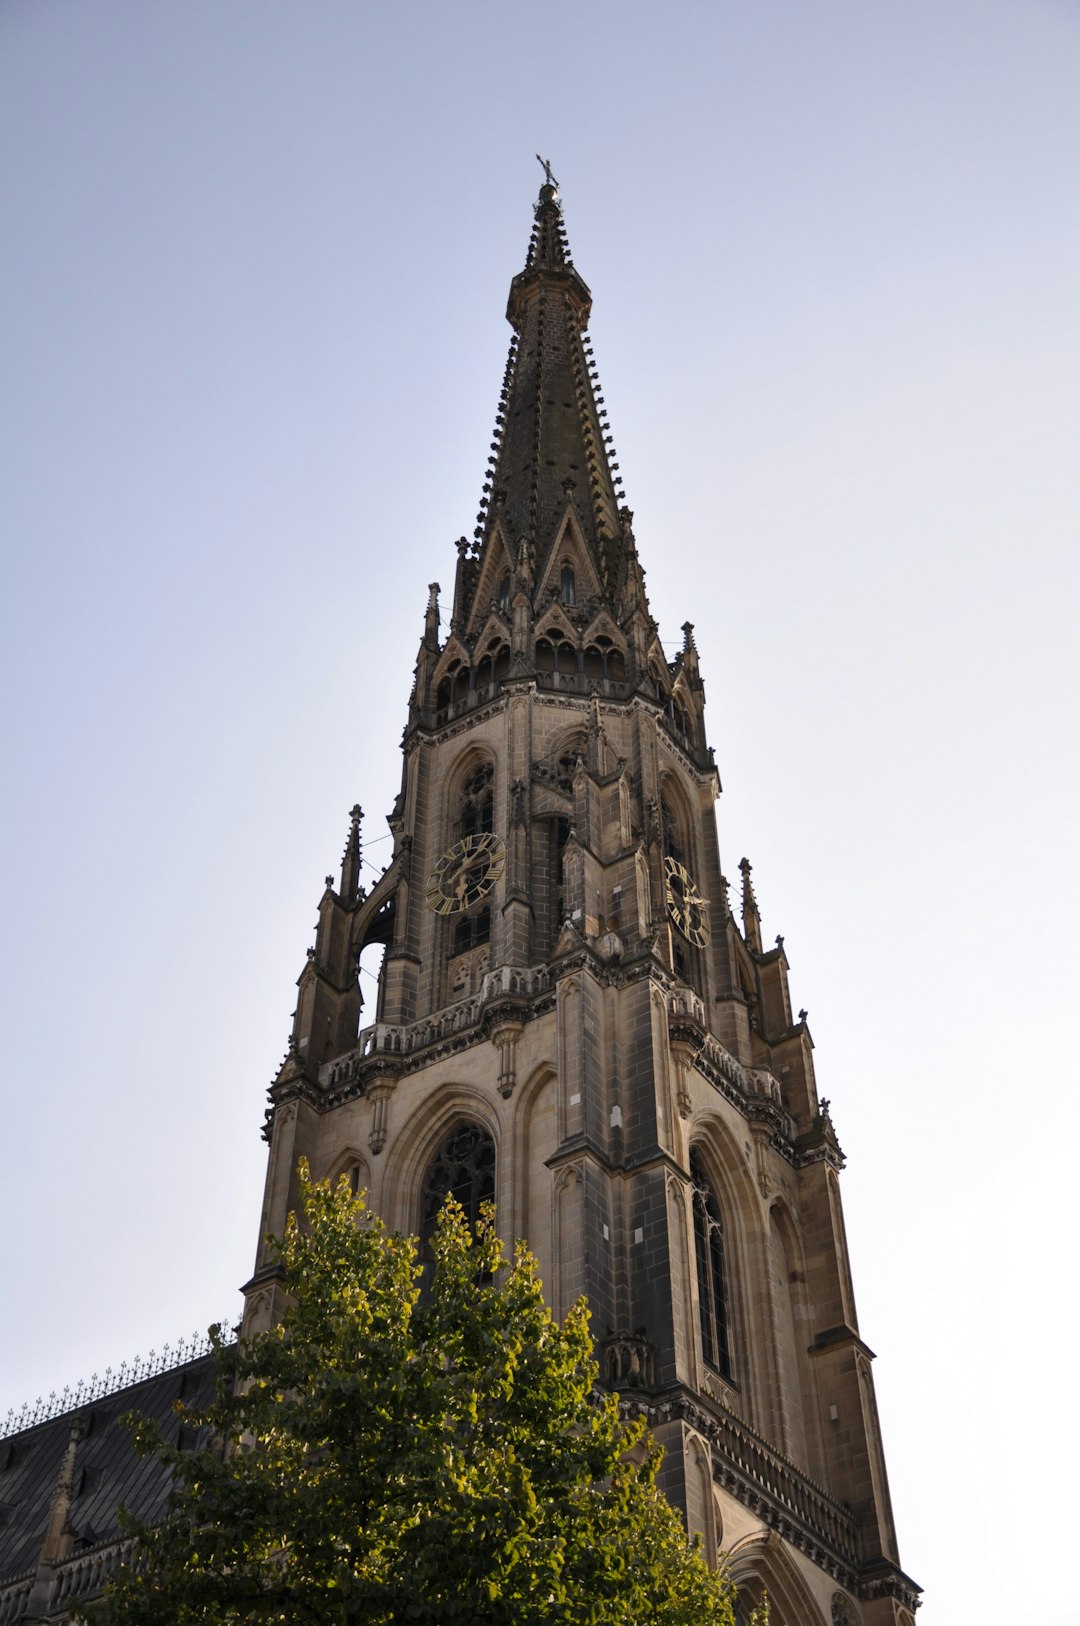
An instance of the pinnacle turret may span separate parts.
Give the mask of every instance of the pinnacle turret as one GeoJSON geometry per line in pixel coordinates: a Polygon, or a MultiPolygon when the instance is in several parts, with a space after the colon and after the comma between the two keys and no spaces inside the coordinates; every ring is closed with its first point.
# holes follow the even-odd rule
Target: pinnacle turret
{"type": "Polygon", "coordinates": [[[748,859],[744,857],[740,861],[739,867],[742,875],[742,912],[744,937],[749,947],[759,954],[762,952],[762,944],[760,916],[751,876],[752,867],[748,859]]]}
{"type": "Polygon", "coordinates": [[[349,832],[342,862],[340,896],[347,905],[353,903],[357,896],[362,859],[361,832],[362,808],[357,804],[351,809],[349,832]]]}

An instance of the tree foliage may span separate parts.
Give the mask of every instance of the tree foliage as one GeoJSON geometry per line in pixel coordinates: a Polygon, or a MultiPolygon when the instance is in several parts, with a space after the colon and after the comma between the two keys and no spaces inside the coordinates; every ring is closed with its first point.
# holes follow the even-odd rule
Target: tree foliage
{"type": "Polygon", "coordinates": [[[305,1222],[292,1218],[278,1247],[291,1305],[282,1323],[235,1347],[219,1345],[215,1399],[200,1413],[178,1406],[185,1423],[210,1431],[211,1448],[182,1453],[145,1420],[136,1424],[136,1447],[167,1462],[176,1485],[165,1518],[156,1527],[137,1527],[137,1557],[90,1617],[100,1626],[188,1626],[194,1623],[356,1623],[360,1626],[554,1626],[734,1626],[731,1587],[708,1568],[654,1482],[659,1457],[640,1423],[621,1420],[615,1397],[599,1396],[585,1305],[579,1302],[560,1327],[544,1304],[534,1259],[521,1243],[508,1265],[488,1215],[474,1236],[460,1209],[448,1201],[434,1240],[434,1265],[422,1294],[416,1242],[392,1233],[344,1188],[311,1183],[302,1169],[305,1222]]]}

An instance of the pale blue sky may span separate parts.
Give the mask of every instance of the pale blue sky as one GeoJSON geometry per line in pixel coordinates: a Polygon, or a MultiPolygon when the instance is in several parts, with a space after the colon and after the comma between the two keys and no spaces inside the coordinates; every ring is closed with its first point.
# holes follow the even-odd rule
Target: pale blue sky
{"type": "Polygon", "coordinates": [[[729,874],[749,854],[769,936],[782,931],[849,1166],[844,1191],[863,1335],[872,1347],[904,1566],[927,1588],[927,1626],[1073,1626],[1073,1420],[1075,1097],[1068,1041],[1077,967],[1076,625],[1080,394],[1080,8],[1063,0],[717,0],[712,4],[288,4],[281,0],[8,0],[0,10],[0,293],[5,762],[3,811],[8,1263],[0,1410],[233,1312],[256,1246],[264,1151],[258,1132],[325,874],[337,866],[352,801],[365,804],[369,842],[384,834],[428,581],[452,582],[453,538],[472,532],[509,333],[502,311],[528,239],[540,150],[555,162],[574,256],[596,296],[592,335],[655,612],[669,641],[694,619],[721,777],[720,844],[729,874]]]}

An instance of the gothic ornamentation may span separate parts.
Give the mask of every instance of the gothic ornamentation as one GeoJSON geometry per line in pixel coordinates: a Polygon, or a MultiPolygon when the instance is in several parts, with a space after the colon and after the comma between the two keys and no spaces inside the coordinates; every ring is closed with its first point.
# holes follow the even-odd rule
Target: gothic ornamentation
{"type": "Polygon", "coordinates": [[[472,1122],[465,1122],[457,1125],[443,1142],[428,1168],[421,1200],[421,1239],[426,1242],[432,1235],[438,1215],[447,1196],[452,1196],[462,1208],[470,1224],[475,1226],[480,1219],[482,1204],[494,1202],[496,1159],[494,1140],[485,1128],[472,1122]]]}

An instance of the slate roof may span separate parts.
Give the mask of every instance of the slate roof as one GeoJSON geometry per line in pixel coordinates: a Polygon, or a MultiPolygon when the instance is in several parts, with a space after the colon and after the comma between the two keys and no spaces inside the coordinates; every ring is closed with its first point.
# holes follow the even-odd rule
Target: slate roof
{"type": "Polygon", "coordinates": [[[139,1411],[159,1421],[169,1440],[179,1441],[181,1424],[171,1408],[176,1399],[198,1404],[209,1399],[213,1386],[214,1356],[206,1354],[0,1440],[0,1585],[36,1570],[48,1523],[50,1506],[75,1418],[83,1419],[84,1432],[76,1450],[74,1490],[69,1519],[74,1538],[73,1556],[116,1539],[120,1535],[117,1511],[122,1502],[137,1517],[152,1521],[162,1513],[169,1486],[167,1473],[154,1459],[136,1455],[129,1432],[119,1421],[128,1411],[139,1411]]]}

